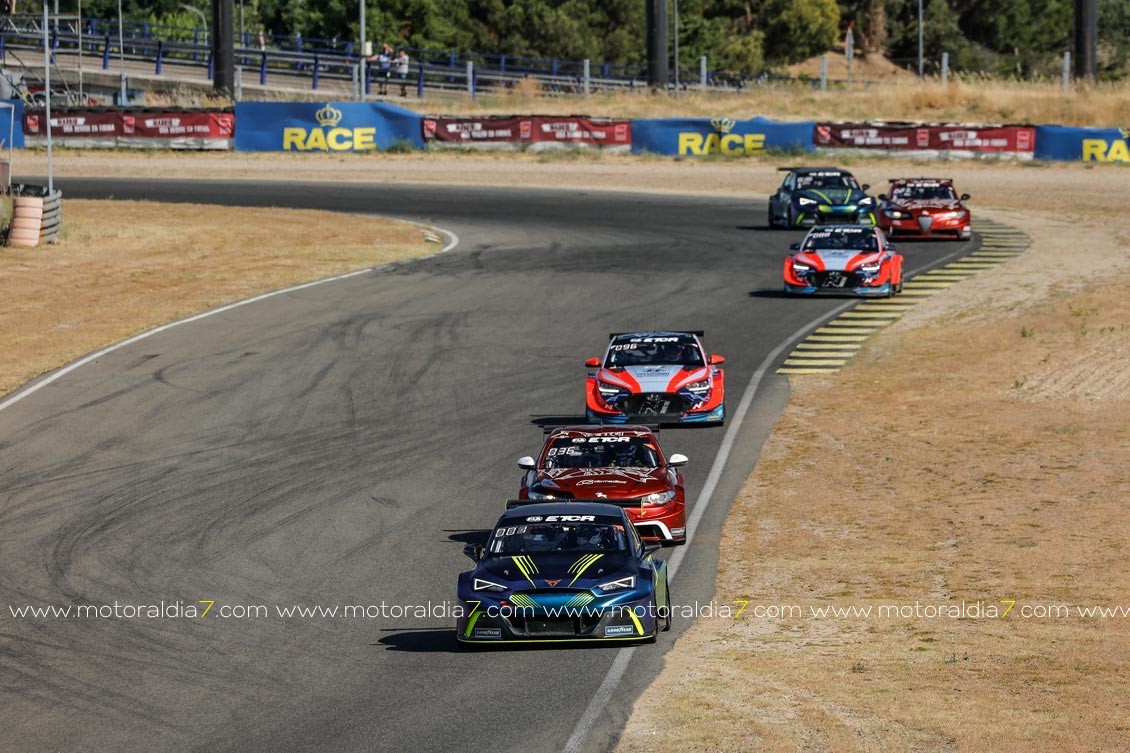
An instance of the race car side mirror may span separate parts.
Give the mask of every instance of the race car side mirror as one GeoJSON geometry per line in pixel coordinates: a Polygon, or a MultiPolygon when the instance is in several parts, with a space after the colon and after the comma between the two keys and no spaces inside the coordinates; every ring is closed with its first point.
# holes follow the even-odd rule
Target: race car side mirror
{"type": "Polygon", "coordinates": [[[962,201],[966,201],[971,199],[971,196],[967,193],[960,195],[960,200],[962,201]]]}
{"type": "Polygon", "coordinates": [[[649,542],[643,545],[643,551],[645,556],[650,555],[664,548],[665,544],[661,542],[649,542]]]}
{"type": "Polygon", "coordinates": [[[725,363],[725,359],[722,355],[718,354],[710,354],[708,361],[709,365],[720,365],[725,363]]]}
{"type": "Polygon", "coordinates": [[[796,242],[792,243],[791,243],[789,247],[791,251],[796,251],[800,250],[800,243],[796,242]]]}
{"type": "Polygon", "coordinates": [[[596,368],[600,366],[600,358],[590,358],[585,361],[585,366],[591,368],[596,368]]]}
{"type": "Polygon", "coordinates": [[[670,467],[678,467],[687,464],[689,460],[686,455],[678,454],[673,454],[668,459],[667,465],[670,467]]]}
{"type": "Polygon", "coordinates": [[[888,200],[888,196],[885,194],[879,194],[878,197],[880,200],[884,201],[888,200]]]}
{"type": "Polygon", "coordinates": [[[517,465],[524,470],[533,470],[536,466],[534,459],[529,456],[523,456],[517,460],[517,465]]]}
{"type": "Polygon", "coordinates": [[[477,563],[482,558],[483,548],[481,544],[467,543],[464,548],[462,553],[477,563]]]}
{"type": "Polygon", "coordinates": [[[865,191],[869,189],[870,188],[870,184],[862,184],[861,188],[865,191]]]}

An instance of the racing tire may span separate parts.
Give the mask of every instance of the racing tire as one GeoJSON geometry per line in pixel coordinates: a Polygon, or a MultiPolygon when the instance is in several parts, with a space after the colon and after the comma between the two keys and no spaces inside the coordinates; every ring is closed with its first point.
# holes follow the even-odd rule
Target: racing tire
{"type": "Polygon", "coordinates": [[[776,229],[779,225],[779,223],[773,209],[772,203],[770,203],[768,210],[768,229],[776,229]]]}

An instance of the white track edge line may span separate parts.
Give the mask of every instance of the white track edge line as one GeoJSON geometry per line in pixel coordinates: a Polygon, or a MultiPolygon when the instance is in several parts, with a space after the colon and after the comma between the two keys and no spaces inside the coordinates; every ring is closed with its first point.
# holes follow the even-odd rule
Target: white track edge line
{"type": "Polygon", "coordinates": [[[262,294],[226,305],[159,326],[89,354],[70,364],[52,372],[40,380],[16,392],[0,403],[0,412],[8,408],[81,367],[99,358],[129,345],[178,326],[196,321],[277,296],[386,269],[397,263],[429,259],[452,250],[458,246],[460,239],[455,233],[435,226],[407,220],[395,219],[418,227],[436,230],[448,237],[448,242],[439,251],[424,256],[401,260],[296,285],[262,294]]]}

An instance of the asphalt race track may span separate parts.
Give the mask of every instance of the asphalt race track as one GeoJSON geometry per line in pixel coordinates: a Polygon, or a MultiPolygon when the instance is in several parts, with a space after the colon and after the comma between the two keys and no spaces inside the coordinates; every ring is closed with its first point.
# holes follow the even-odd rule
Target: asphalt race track
{"type": "MultiPolygon", "coordinates": [[[[772,350],[843,303],[843,298],[793,299],[779,295],[782,255],[800,233],[764,229],[765,201],[662,195],[417,186],[68,179],[56,181],[67,196],[317,208],[377,213],[426,221],[459,234],[459,247],[443,254],[288,293],[170,329],[96,359],[0,412],[0,751],[23,751],[551,751],[563,748],[616,656],[618,647],[460,652],[447,617],[280,618],[276,606],[439,605],[453,599],[456,574],[470,565],[461,548],[491,526],[521,478],[513,460],[541,447],[540,425],[583,417],[583,359],[601,354],[610,330],[704,328],[709,351],[725,354],[730,415],[755,371],[772,350]],[[13,618],[9,606],[200,604],[215,601],[204,618],[13,618]],[[266,605],[269,616],[241,619],[218,616],[220,607],[266,605]]],[[[788,393],[786,380],[768,372],[672,588],[676,603],[711,601],[721,522],[788,393]]],[[[585,749],[608,750],[641,690],[656,673],[684,622],[654,645],[635,649],[623,680],[587,735],[585,749]]],[[[698,498],[725,429],[670,429],[660,436],[666,451],[687,453],[688,502],[698,498]]],[[[901,243],[910,274],[972,250],[974,243],[901,243]]]]}

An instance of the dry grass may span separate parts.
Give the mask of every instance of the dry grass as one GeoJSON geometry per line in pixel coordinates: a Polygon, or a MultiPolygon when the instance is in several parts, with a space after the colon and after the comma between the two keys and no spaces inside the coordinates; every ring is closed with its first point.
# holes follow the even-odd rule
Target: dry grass
{"type": "MultiPolygon", "coordinates": [[[[1130,607],[1130,523],[1130,304],[1125,295],[1130,237],[1098,227],[1015,214],[1037,241],[1023,256],[933,298],[873,340],[849,368],[835,376],[795,378],[792,398],[728,518],[722,540],[718,600],[801,606],[800,617],[700,620],[677,644],[663,673],[639,701],[617,750],[696,751],[815,750],[848,751],[1110,751],[1130,749],[1125,699],[1130,695],[1130,618],[1083,618],[1075,609],[1095,605],[1130,607]],[[945,615],[814,617],[811,608],[981,604],[1003,611],[1014,600],[1009,616],[956,619],[945,615]],[[1067,606],[1068,616],[1025,617],[1022,607],[1067,606]]],[[[1083,210],[1081,197],[1066,208],[1083,210]]]]}
{"type": "Polygon", "coordinates": [[[417,255],[437,248],[425,245],[419,228],[382,219],[354,216],[343,222],[340,215],[320,211],[204,207],[181,204],[65,200],[65,236],[61,244],[33,249],[1,248],[0,258],[0,330],[4,335],[0,358],[0,395],[33,377],[105,345],[173,319],[292,284],[417,255]]]}
{"type": "Polygon", "coordinates": [[[504,95],[483,95],[473,102],[465,99],[427,100],[412,107],[435,114],[502,114],[525,113],[564,114],[582,113],[604,117],[710,117],[722,114],[743,119],[759,115],[790,120],[872,120],[947,121],[977,123],[1028,123],[1130,127],[1130,82],[1081,86],[1065,93],[1058,83],[1023,83],[971,77],[952,81],[946,87],[936,80],[897,79],[869,86],[864,84],[822,92],[816,88],[800,86],[752,87],[741,93],[703,93],[691,91],[674,96],[646,94],[598,94],[585,98],[570,96],[535,96],[522,87],[504,95]]]}

